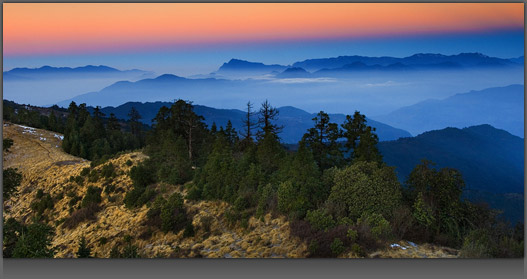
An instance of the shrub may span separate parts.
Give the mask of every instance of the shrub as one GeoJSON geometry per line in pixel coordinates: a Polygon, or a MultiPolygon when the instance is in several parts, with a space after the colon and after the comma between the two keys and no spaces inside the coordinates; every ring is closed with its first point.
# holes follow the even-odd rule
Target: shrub
{"type": "Polygon", "coordinates": [[[110,252],[110,253],[109,257],[112,258],[121,258],[121,253],[120,253],[118,245],[117,244],[113,246],[110,252]]]}
{"type": "Polygon", "coordinates": [[[319,230],[325,231],[335,226],[336,224],[332,216],[327,213],[324,209],[316,209],[318,210],[309,211],[307,212],[306,219],[311,225],[314,229],[319,230]]]}
{"type": "Polygon", "coordinates": [[[345,251],[345,248],[343,243],[341,239],[339,238],[335,238],[333,242],[332,242],[330,247],[332,252],[335,256],[337,256],[341,254],[345,251]]]}
{"type": "Polygon", "coordinates": [[[194,227],[191,222],[187,222],[187,226],[186,224],[183,234],[184,239],[185,238],[189,237],[193,237],[195,234],[194,227]]]}
{"type": "Polygon", "coordinates": [[[376,213],[389,218],[401,202],[401,187],[393,168],[385,166],[380,166],[375,162],[357,162],[336,173],[334,178],[335,184],[327,201],[331,206],[337,216],[347,216],[354,220],[358,218],[364,212],[376,213]]]}
{"type": "Polygon", "coordinates": [[[105,237],[100,237],[98,241],[100,245],[105,245],[108,241],[109,240],[105,237]]]}
{"type": "Polygon", "coordinates": [[[136,187],[141,187],[143,188],[154,182],[154,178],[152,174],[152,171],[143,164],[140,164],[140,165],[132,167],[130,171],[130,177],[136,187]]]}
{"type": "Polygon", "coordinates": [[[157,194],[157,193],[154,188],[155,187],[148,187],[138,198],[135,204],[136,207],[139,207],[151,201],[157,194]]]}
{"type": "Polygon", "coordinates": [[[38,189],[35,197],[37,199],[41,199],[44,195],[44,191],[42,189],[38,189]]]}
{"type": "Polygon", "coordinates": [[[113,195],[115,196],[108,195],[108,202],[112,203],[117,201],[117,196],[113,195]]]}
{"type": "MultiPolygon", "coordinates": [[[[53,209],[54,205],[54,202],[50,194],[48,193],[43,194],[43,192],[40,193],[42,194],[41,198],[34,201],[30,204],[30,208],[38,215],[36,216],[42,216],[42,215],[46,209],[53,209]]],[[[39,196],[38,194],[37,192],[37,196],[39,196]]]]}
{"type": "Polygon", "coordinates": [[[80,223],[87,220],[96,220],[96,214],[99,210],[100,212],[100,207],[96,204],[91,203],[86,207],[77,210],[73,212],[71,216],[63,223],[63,227],[65,228],[72,229],[74,228],[80,223]]]}
{"type": "Polygon", "coordinates": [[[192,219],[188,217],[183,202],[183,198],[180,193],[175,193],[166,200],[160,196],[157,197],[147,213],[147,217],[146,224],[158,227],[165,233],[171,231],[176,233],[185,228],[189,222],[190,224],[192,219]]]}
{"type": "Polygon", "coordinates": [[[127,166],[132,166],[133,164],[134,163],[130,160],[127,160],[126,163],[127,166]]]}
{"type": "Polygon", "coordinates": [[[85,176],[89,174],[91,169],[88,167],[84,168],[83,168],[80,174],[81,176],[85,176]]]}
{"type": "Polygon", "coordinates": [[[357,256],[362,257],[366,256],[366,254],[360,245],[356,243],[353,243],[351,247],[351,252],[355,254],[357,256]]]}
{"type": "Polygon", "coordinates": [[[74,181],[80,186],[82,186],[84,182],[84,177],[80,176],[76,176],[75,178],[74,176],[74,181]]]}
{"type": "Polygon", "coordinates": [[[113,164],[111,163],[104,165],[101,170],[101,173],[102,177],[107,178],[113,177],[115,174],[115,168],[113,164]]]}
{"type": "Polygon", "coordinates": [[[75,196],[71,197],[71,198],[68,204],[69,204],[70,207],[72,207],[76,205],[81,199],[81,198],[77,196],[75,196]]]}
{"type": "Polygon", "coordinates": [[[124,247],[123,252],[121,255],[121,258],[140,258],[140,256],[138,253],[138,247],[130,243],[124,247]]]}
{"type": "Polygon", "coordinates": [[[358,233],[357,231],[353,229],[349,229],[346,235],[351,242],[353,242],[357,241],[358,237],[358,233]]]}
{"type": "Polygon", "coordinates": [[[200,220],[201,228],[206,234],[210,233],[211,228],[213,221],[213,217],[211,216],[203,216],[200,220]]]}
{"type": "Polygon", "coordinates": [[[83,208],[87,207],[92,204],[98,204],[102,201],[101,196],[102,189],[98,187],[90,186],[89,186],[85,195],[81,203],[81,207],[83,208]]]}
{"type": "Polygon", "coordinates": [[[462,248],[459,253],[460,257],[465,258],[491,258],[493,255],[493,243],[491,239],[487,230],[481,229],[470,231],[470,233],[464,238],[464,240],[462,248]]]}
{"type": "Polygon", "coordinates": [[[96,170],[92,170],[89,175],[88,178],[88,182],[94,183],[98,181],[99,179],[99,174],[96,170]]]}
{"type": "Polygon", "coordinates": [[[104,193],[109,194],[114,192],[116,188],[117,187],[113,184],[108,184],[104,189],[104,193]]]}
{"type": "Polygon", "coordinates": [[[391,227],[389,223],[382,215],[374,213],[363,213],[361,217],[358,219],[357,223],[359,227],[363,227],[364,230],[369,230],[371,234],[375,240],[382,240],[386,239],[391,236],[391,227]]]}
{"type": "MultiPolygon", "coordinates": [[[[334,257],[335,255],[331,246],[337,237],[342,242],[342,246],[345,247],[352,244],[346,236],[349,227],[342,225],[337,226],[326,231],[321,231],[313,229],[309,223],[309,222],[302,220],[293,220],[290,224],[291,235],[297,236],[308,243],[308,248],[310,252],[310,257],[334,257]]],[[[338,244],[334,244],[334,248],[338,246],[338,244]]]]}
{"type": "Polygon", "coordinates": [[[186,195],[186,199],[191,200],[200,200],[202,197],[202,192],[200,188],[196,185],[193,185],[188,191],[186,195]]]}

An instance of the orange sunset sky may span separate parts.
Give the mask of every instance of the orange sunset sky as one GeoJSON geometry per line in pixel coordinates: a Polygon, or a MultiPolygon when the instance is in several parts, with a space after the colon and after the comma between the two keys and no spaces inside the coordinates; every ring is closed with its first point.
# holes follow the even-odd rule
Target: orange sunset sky
{"type": "Polygon", "coordinates": [[[360,3],[288,4],[267,3],[255,4],[219,4],[202,3],[142,4],[78,3],[74,4],[6,3],[3,7],[3,31],[4,55],[9,56],[106,52],[120,50],[154,50],[158,47],[203,45],[210,44],[282,41],[369,38],[380,38],[388,36],[407,36],[423,34],[437,34],[482,33],[523,28],[524,18],[523,3],[481,4],[442,3],[436,4],[427,3],[415,4],[387,3],[365,4],[360,3]]]}

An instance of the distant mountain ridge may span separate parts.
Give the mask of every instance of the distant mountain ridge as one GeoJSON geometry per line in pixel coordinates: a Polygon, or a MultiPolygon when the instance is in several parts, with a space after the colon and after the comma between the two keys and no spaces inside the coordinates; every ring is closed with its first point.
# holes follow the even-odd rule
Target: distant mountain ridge
{"type": "MultiPolygon", "coordinates": [[[[315,115],[294,107],[287,106],[278,108],[279,114],[277,124],[285,126],[281,134],[279,135],[284,143],[297,143],[307,131],[309,128],[313,127],[314,123],[312,119],[315,115]]],[[[242,120],[246,115],[244,111],[233,109],[218,109],[200,105],[194,105],[194,111],[205,118],[205,122],[210,128],[214,121],[218,127],[223,126],[224,128],[229,120],[232,122],[234,128],[239,132],[243,132],[243,125],[242,120]]],[[[117,107],[105,107],[100,110],[108,116],[111,112],[115,114],[117,118],[124,119],[128,119],[127,115],[132,107],[136,108],[142,117],[141,121],[146,124],[151,125],[151,121],[163,105],[169,107],[173,104],[170,102],[148,102],[144,103],[136,102],[129,102],[117,107]]],[[[411,135],[406,131],[389,126],[371,119],[367,119],[369,125],[376,128],[376,132],[381,140],[393,140],[402,137],[408,137],[411,135]]],[[[345,121],[345,115],[341,114],[329,114],[332,122],[340,124],[345,121]]]]}
{"type": "Polygon", "coordinates": [[[328,58],[310,59],[293,63],[292,67],[300,67],[308,71],[316,71],[324,69],[335,69],[344,67],[344,66],[359,62],[365,65],[370,66],[376,65],[381,66],[386,66],[398,63],[408,66],[419,66],[423,67],[427,65],[456,65],[459,67],[471,67],[518,66],[521,65],[510,59],[504,59],[492,57],[479,53],[462,53],[455,55],[449,55],[425,53],[419,53],[404,58],[386,57],[388,56],[381,57],[355,56],[343,56],[328,58]]]}
{"type": "Polygon", "coordinates": [[[77,67],[73,68],[69,67],[60,67],[44,66],[37,68],[16,68],[3,72],[3,77],[5,80],[28,79],[34,79],[56,77],[91,75],[111,75],[128,74],[143,75],[151,74],[153,73],[136,69],[128,70],[118,70],[118,69],[102,65],[97,66],[91,65],[87,65],[85,66],[77,67]]]}
{"type": "MultiPolygon", "coordinates": [[[[405,181],[412,170],[424,158],[436,163],[438,168],[450,167],[460,171],[466,184],[466,193],[469,198],[481,199],[492,204],[499,202],[506,215],[515,220],[523,220],[523,210],[519,211],[516,207],[523,209],[523,197],[520,205],[507,204],[506,196],[495,197],[507,193],[524,193],[524,140],[503,130],[497,129],[489,125],[479,125],[461,129],[455,128],[448,128],[426,132],[412,138],[403,138],[393,141],[379,142],[378,147],[388,165],[396,167],[396,171],[400,180],[405,181]],[[484,193],[494,193],[492,195],[484,193]],[[488,200],[492,196],[492,200],[488,200]]],[[[518,198],[513,200],[518,203],[518,198]]]]}
{"type": "Polygon", "coordinates": [[[271,65],[267,65],[262,63],[256,62],[251,62],[243,60],[237,59],[231,59],[229,62],[225,63],[218,69],[217,73],[236,71],[267,72],[278,71],[282,71],[288,68],[287,66],[279,65],[275,64],[271,65]]]}
{"type": "Polygon", "coordinates": [[[461,129],[457,128],[445,128],[441,130],[429,131],[412,138],[404,138],[393,141],[379,142],[379,148],[387,165],[395,166],[401,178],[406,178],[415,165],[419,163],[421,159],[425,158],[438,164],[438,167],[451,167],[461,171],[467,184],[474,189],[505,193],[511,192],[518,193],[523,193],[524,143],[522,138],[513,135],[503,130],[497,129],[489,125],[479,125],[461,129]],[[477,175],[473,175],[477,169],[477,175]]]}
{"type": "Polygon", "coordinates": [[[523,57],[507,59],[492,57],[479,53],[462,53],[455,55],[448,55],[428,53],[419,53],[406,57],[400,58],[385,56],[379,57],[359,56],[359,55],[312,59],[296,62],[291,65],[277,65],[279,64],[268,65],[258,62],[253,62],[237,59],[232,59],[228,62],[224,63],[217,71],[212,73],[211,76],[223,74],[227,76],[231,74],[255,74],[260,75],[271,74],[278,78],[302,78],[314,76],[320,77],[326,75],[346,75],[352,72],[359,71],[397,71],[420,70],[457,70],[469,68],[486,68],[523,66],[523,57]]]}
{"type": "Polygon", "coordinates": [[[506,130],[517,136],[523,137],[524,133],[524,86],[519,84],[507,86],[490,88],[478,91],[471,91],[467,93],[458,94],[442,100],[427,100],[414,105],[401,108],[388,114],[374,117],[378,120],[393,126],[400,127],[415,135],[422,132],[439,129],[446,127],[456,127],[461,128],[474,125],[483,124],[489,124],[497,128],[506,130]]]}

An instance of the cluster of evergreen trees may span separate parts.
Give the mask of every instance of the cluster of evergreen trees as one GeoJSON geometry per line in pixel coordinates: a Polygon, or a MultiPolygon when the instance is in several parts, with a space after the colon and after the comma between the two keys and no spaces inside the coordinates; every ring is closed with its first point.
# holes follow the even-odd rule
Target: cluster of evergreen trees
{"type": "Polygon", "coordinates": [[[141,116],[135,108],[132,108],[129,114],[129,120],[125,121],[117,119],[115,115],[111,113],[108,117],[100,111],[100,107],[94,108],[91,114],[86,104],[82,104],[78,105],[73,101],[67,109],[60,108],[56,105],[50,108],[43,108],[20,105],[10,101],[3,100],[4,108],[3,115],[5,120],[15,123],[48,130],[64,134],[64,138],[62,146],[63,150],[67,153],[87,159],[96,161],[104,157],[108,157],[120,151],[137,149],[143,146],[145,140],[143,124],[139,122],[141,116]]]}
{"type": "MultiPolygon", "coordinates": [[[[147,204],[150,208],[145,223],[167,232],[185,230],[184,236],[194,236],[192,220],[185,208],[182,195],[174,194],[165,200],[156,190],[155,183],[162,182],[188,187],[186,199],[199,200],[222,200],[234,205],[225,215],[229,222],[247,227],[250,216],[261,217],[269,212],[288,215],[292,234],[306,241],[311,257],[333,257],[348,252],[361,256],[387,242],[403,239],[419,242],[430,242],[460,248],[464,257],[523,257],[523,226],[510,227],[496,218],[496,212],[461,199],[464,182],[458,170],[448,168],[436,169],[431,162],[425,161],[415,167],[403,185],[399,182],[393,168],[385,164],[376,146],[378,139],[374,129],[367,125],[365,116],[358,112],[347,116],[344,125],[336,125],[322,110],[313,120],[315,125],[306,132],[295,151],[289,150],[280,143],[281,127],[275,124],[280,112],[266,101],[257,112],[253,110],[253,105],[248,102],[243,132],[236,131],[230,122],[224,127],[213,125],[209,130],[203,122],[203,117],[196,115],[190,102],[178,100],[170,107],[162,107],[156,115],[152,129],[145,133],[139,122],[140,116],[133,108],[130,114],[129,133],[123,131],[115,117],[105,118],[97,107],[91,116],[85,105],[71,104],[64,120],[64,136],[63,147],[66,152],[94,160],[119,151],[143,147],[149,158],[133,168],[129,174],[135,186],[125,195],[124,202],[129,209],[147,204]]],[[[54,255],[48,248],[52,230],[39,224],[25,226],[13,220],[4,221],[4,256],[43,257],[54,255]],[[25,237],[18,240],[13,237],[22,233],[25,237]],[[41,250],[43,254],[34,254],[33,248],[41,250]]],[[[115,249],[113,257],[137,257],[137,248],[128,241],[129,253],[115,249]]],[[[85,241],[81,241],[78,256],[89,256],[85,241]]],[[[100,192],[93,188],[92,195],[84,199],[97,203],[100,192]]],[[[17,177],[4,175],[4,186],[7,178],[14,177],[13,185],[21,183],[17,177]]],[[[4,141],[4,148],[11,143],[4,141]]]]}
{"type": "Polygon", "coordinates": [[[130,119],[129,125],[131,132],[124,132],[115,115],[111,114],[108,119],[104,119],[104,115],[97,106],[93,112],[93,116],[89,113],[85,104],[77,106],[73,101],[68,108],[68,115],[66,119],[64,131],[64,139],[62,145],[63,150],[70,154],[91,160],[97,160],[123,150],[133,150],[141,147],[144,141],[139,120],[141,116],[133,107],[129,115],[130,119]]]}
{"type": "Polygon", "coordinates": [[[60,133],[64,132],[65,119],[64,115],[67,111],[55,105],[48,109],[37,108],[18,104],[7,100],[3,100],[3,117],[4,121],[8,121],[19,124],[27,125],[31,127],[48,130],[60,133]]]}
{"type": "MultiPolygon", "coordinates": [[[[252,104],[248,102],[244,130],[240,134],[228,123],[226,127],[212,126],[210,130],[203,124],[202,118],[193,112],[191,103],[179,99],[170,108],[162,107],[154,120],[154,126],[146,142],[145,151],[151,158],[136,168],[143,168],[144,177],[132,177],[134,181],[163,182],[178,184],[188,183],[188,199],[222,200],[233,204],[233,209],[225,216],[246,226],[248,218],[271,212],[283,213],[291,219],[292,231],[309,242],[312,256],[337,256],[334,252],[355,251],[358,255],[385,241],[404,238],[416,241],[432,242],[460,248],[472,231],[481,230],[492,233],[494,240],[507,242],[509,254],[520,255],[517,245],[523,245],[523,238],[513,237],[512,231],[503,229],[498,232],[499,223],[492,211],[461,199],[464,183],[459,172],[448,168],[437,170],[425,161],[417,166],[404,184],[399,182],[393,168],[385,164],[376,146],[378,139],[374,129],[367,125],[365,116],[356,111],[353,116],[349,115],[340,127],[330,121],[328,114],[321,112],[313,119],[315,126],[307,131],[295,152],[286,149],[280,142],[281,127],[275,124],[280,112],[265,101],[258,112],[252,111],[252,104]]],[[[153,192],[148,198],[150,202],[156,196],[153,192]]]]}

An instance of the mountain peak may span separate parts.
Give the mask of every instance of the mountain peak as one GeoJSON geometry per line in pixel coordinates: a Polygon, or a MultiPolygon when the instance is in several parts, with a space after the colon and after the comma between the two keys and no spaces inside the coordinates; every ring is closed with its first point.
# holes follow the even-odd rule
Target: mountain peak
{"type": "Polygon", "coordinates": [[[236,59],[232,58],[229,62],[225,63],[220,67],[218,71],[254,71],[258,72],[269,73],[273,71],[281,71],[287,68],[286,66],[274,64],[272,65],[268,65],[258,62],[252,62],[244,60],[236,59]]]}

